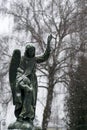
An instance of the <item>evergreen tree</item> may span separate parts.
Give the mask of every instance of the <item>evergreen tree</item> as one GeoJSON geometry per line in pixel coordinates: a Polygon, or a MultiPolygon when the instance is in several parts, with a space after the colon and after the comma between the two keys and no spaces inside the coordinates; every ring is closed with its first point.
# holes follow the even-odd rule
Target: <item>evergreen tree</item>
{"type": "Polygon", "coordinates": [[[77,69],[76,72],[73,73],[71,77],[71,80],[69,90],[69,97],[67,103],[68,108],[69,124],[69,130],[87,130],[87,125],[86,127],[87,123],[87,59],[83,56],[82,55],[79,59],[79,64],[77,69]]]}

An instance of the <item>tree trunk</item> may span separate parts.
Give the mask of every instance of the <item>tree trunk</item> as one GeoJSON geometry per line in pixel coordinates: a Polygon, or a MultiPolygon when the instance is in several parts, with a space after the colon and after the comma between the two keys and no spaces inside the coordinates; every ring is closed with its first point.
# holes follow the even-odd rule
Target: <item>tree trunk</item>
{"type": "Polygon", "coordinates": [[[46,105],[44,110],[43,119],[42,126],[42,130],[47,130],[48,124],[50,119],[51,111],[51,107],[53,98],[53,94],[54,84],[53,85],[54,79],[54,68],[52,67],[50,67],[49,72],[49,77],[48,78],[49,82],[48,91],[46,105]]]}

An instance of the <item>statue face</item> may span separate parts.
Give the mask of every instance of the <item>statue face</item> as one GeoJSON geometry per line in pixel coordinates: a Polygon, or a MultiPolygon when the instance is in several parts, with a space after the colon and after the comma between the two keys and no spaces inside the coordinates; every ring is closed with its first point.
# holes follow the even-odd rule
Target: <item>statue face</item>
{"type": "Polygon", "coordinates": [[[28,45],[27,44],[25,51],[25,55],[30,58],[31,58],[35,57],[35,47],[28,45]]]}

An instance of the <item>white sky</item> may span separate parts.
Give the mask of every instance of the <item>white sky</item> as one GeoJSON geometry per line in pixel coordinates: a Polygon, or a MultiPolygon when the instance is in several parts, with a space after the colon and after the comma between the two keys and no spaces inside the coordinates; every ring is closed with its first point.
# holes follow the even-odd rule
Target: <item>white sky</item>
{"type": "Polygon", "coordinates": [[[13,24],[11,18],[9,18],[6,16],[5,15],[4,19],[2,15],[0,15],[0,35],[3,34],[1,35],[11,33],[12,30],[11,29],[13,24]]]}

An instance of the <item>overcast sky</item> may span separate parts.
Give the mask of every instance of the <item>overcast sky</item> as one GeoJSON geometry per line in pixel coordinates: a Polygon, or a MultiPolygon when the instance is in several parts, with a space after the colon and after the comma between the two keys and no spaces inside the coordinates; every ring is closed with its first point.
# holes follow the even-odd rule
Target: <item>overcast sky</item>
{"type": "Polygon", "coordinates": [[[2,18],[4,17],[1,15],[0,16],[0,35],[3,34],[1,35],[11,33],[11,30],[13,29],[11,29],[13,24],[12,23],[12,19],[7,17],[2,18]]]}

